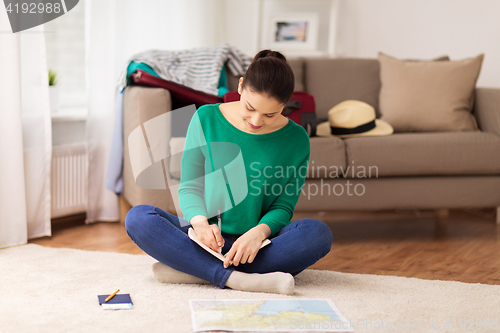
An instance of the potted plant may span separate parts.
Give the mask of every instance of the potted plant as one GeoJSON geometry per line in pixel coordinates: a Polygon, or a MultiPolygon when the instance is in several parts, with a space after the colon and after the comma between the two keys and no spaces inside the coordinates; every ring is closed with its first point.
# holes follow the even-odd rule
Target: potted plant
{"type": "Polygon", "coordinates": [[[53,113],[57,113],[59,108],[59,87],[56,85],[58,81],[57,77],[57,73],[54,71],[49,69],[48,73],[49,83],[49,92],[50,104],[51,112],[53,113]]]}

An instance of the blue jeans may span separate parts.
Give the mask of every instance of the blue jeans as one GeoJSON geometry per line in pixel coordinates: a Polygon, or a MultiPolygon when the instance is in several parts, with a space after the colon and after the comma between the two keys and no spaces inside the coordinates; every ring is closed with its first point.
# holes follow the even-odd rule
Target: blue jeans
{"type": "MultiPolygon", "coordinates": [[[[270,239],[272,243],[260,249],[252,263],[233,265],[224,268],[223,262],[206,251],[190,239],[187,233],[190,225],[187,221],[157,207],[149,205],[139,205],[130,209],[125,219],[126,230],[130,238],[145,252],[160,262],[175,269],[196,276],[224,289],[227,279],[234,270],[249,273],[288,272],[294,276],[316,262],[323,257],[330,251],[333,240],[332,232],[324,222],[314,219],[306,218],[295,221],[281,229],[277,235],[270,239]]],[[[225,243],[221,253],[226,254],[234,242],[240,235],[222,233],[225,243]]]]}

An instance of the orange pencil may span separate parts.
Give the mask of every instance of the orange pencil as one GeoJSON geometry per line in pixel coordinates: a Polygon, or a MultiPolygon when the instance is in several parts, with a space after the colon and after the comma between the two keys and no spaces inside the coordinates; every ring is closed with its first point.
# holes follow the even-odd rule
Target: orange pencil
{"type": "Polygon", "coordinates": [[[107,297],[105,301],[106,302],[107,302],[112,298],[118,293],[120,289],[117,290],[112,294],[107,297]]]}

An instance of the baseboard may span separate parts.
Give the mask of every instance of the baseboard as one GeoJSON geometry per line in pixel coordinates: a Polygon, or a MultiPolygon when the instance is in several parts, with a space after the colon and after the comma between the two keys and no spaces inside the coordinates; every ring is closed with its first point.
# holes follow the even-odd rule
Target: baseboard
{"type": "Polygon", "coordinates": [[[77,214],[51,219],[51,227],[52,231],[60,229],[62,229],[83,225],[85,225],[86,215],[86,213],[80,213],[78,214],[77,214]]]}

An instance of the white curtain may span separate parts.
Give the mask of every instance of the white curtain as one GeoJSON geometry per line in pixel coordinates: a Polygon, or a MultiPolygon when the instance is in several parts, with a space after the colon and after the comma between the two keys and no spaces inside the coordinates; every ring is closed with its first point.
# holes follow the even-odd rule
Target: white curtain
{"type": "Polygon", "coordinates": [[[104,188],[105,172],[107,167],[113,124],[113,108],[115,85],[114,69],[115,41],[115,14],[117,3],[113,0],[103,0],[91,1],[85,1],[86,9],[88,53],[87,57],[88,73],[89,109],[86,127],[89,158],[88,183],[88,203],[85,223],[91,223],[99,221],[115,221],[119,220],[118,199],[115,193],[104,188]]]}
{"type": "Polygon", "coordinates": [[[12,33],[5,7],[0,4],[0,72],[2,76],[0,83],[0,248],[28,243],[28,239],[51,235],[50,221],[51,217],[50,174],[52,149],[51,128],[45,42],[43,25],[22,32],[12,33]]]}
{"type": "Polygon", "coordinates": [[[117,89],[117,82],[120,71],[126,68],[128,59],[135,54],[151,49],[177,50],[216,45],[225,42],[225,0],[85,0],[88,34],[89,52],[87,56],[89,72],[88,82],[89,100],[89,113],[87,121],[87,137],[89,148],[89,171],[88,206],[86,223],[101,221],[119,221],[118,196],[104,186],[112,139],[114,120],[114,106],[117,89]]]}

